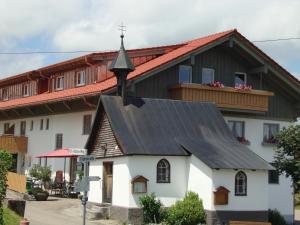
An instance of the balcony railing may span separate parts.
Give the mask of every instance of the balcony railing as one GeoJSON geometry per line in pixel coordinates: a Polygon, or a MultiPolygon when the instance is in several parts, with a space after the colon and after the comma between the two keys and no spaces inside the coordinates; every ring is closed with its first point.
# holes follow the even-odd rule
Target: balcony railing
{"type": "Polygon", "coordinates": [[[242,90],[230,87],[211,87],[206,85],[198,84],[179,84],[174,86],[169,89],[170,97],[171,99],[193,101],[198,101],[211,102],[215,103],[219,107],[225,109],[241,110],[245,110],[263,112],[267,112],[269,105],[269,97],[274,95],[272,92],[259,90],[242,90]]]}
{"type": "Polygon", "coordinates": [[[24,136],[5,135],[1,135],[3,136],[0,136],[0,149],[6,150],[12,153],[26,153],[27,151],[28,142],[28,138],[24,136]]]}

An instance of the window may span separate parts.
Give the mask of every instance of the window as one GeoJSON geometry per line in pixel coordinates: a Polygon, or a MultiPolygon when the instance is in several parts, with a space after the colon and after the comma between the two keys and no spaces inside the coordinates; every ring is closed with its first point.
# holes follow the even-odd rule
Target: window
{"type": "Polygon", "coordinates": [[[60,77],[56,77],[55,82],[55,90],[63,90],[64,86],[64,77],[62,76],[58,76],[60,77]]]}
{"type": "Polygon", "coordinates": [[[7,88],[3,88],[2,91],[2,100],[8,100],[8,89],[7,88]]]}
{"type": "Polygon", "coordinates": [[[26,121],[21,121],[20,126],[20,134],[21,136],[25,136],[26,132],[26,121]]]}
{"type": "Polygon", "coordinates": [[[266,124],[268,123],[264,124],[263,131],[263,142],[266,143],[274,143],[274,144],[276,143],[276,139],[275,138],[277,134],[279,131],[279,124],[266,124]]]}
{"type": "Polygon", "coordinates": [[[29,96],[29,85],[27,84],[23,84],[22,89],[22,94],[24,97],[29,96]]]}
{"type": "Polygon", "coordinates": [[[241,171],[240,171],[236,174],[235,179],[235,195],[238,196],[246,196],[247,194],[247,177],[245,173],[241,171]]]}
{"type": "Polygon", "coordinates": [[[170,183],[170,166],[169,162],[165,159],[163,159],[159,161],[157,165],[157,183],[170,183]]]}
{"type": "Polygon", "coordinates": [[[9,131],[10,125],[9,123],[4,123],[4,134],[8,134],[9,131]]]}
{"type": "Polygon", "coordinates": [[[56,134],[55,143],[55,149],[61,149],[63,145],[63,134],[59,133],[60,134],[56,134]]]}
{"type": "Polygon", "coordinates": [[[14,135],[15,131],[15,125],[14,124],[10,125],[9,123],[4,123],[4,134],[9,135],[14,135]]]}
{"type": "Polygon", "coordinates": [[[35,121],[31,120],[30,129],[30,131],[33,131],[34,126],[34,122],[35,121]]]}
{"type": "Polygon", "coordinates": [[[43,130],[43,121],[45,120],[41,119],[40,122],[40,130],[43,130]]]}
{"type": "MultiPolygon", "coordinates": [[[[269,184],[279,184],[279,174],[277,170],[269,170],[268,173],[268,180],[269,184]]],[[[270,165],[274,166],[273,164],[270,165]]]]}
{"type": "Polygon", "coordinates": [[[92,115],[84,115],[83,118],[83,135],[88,135],[90,133],[91,129],[92,115]]]}
{"type": "Polygon", "coordinates": [[[214,69],[208,68],[203,68],[202,71],[202,84],[210,84],[214,82],[214,69]]]}
{"type": "Polygon", "coordinates": [[[44,129],[49,130],[49,118],[47,118],[46,121],[46,128],[44,129]]]}
{"type": "Polygon", "coordinates": [[[236,74],[235,72],[235,86],[245,85],[247,84],[246,77],[246,73],[241,73],[237,72],[236,74]]]}
{"type": "Polygon", "coordinates": [[[76,86],[81,86],[85,85],[85,71],[80,71],[76,72],[76,86]]]}
{"type": "Polygon", "coordinates": [[[237,139],[240,142],[247,143],[245,142],[249,143],[250,142],[245,139],[245,122],[243,121],[228,121],[228,125],[233,134],[237,139]]]}
{"type": "Polygon", "coordinates": [[[181,65],[179,68],[179,83],[191,83],[192,81],[192,67],[190,66],[181,65]]]}

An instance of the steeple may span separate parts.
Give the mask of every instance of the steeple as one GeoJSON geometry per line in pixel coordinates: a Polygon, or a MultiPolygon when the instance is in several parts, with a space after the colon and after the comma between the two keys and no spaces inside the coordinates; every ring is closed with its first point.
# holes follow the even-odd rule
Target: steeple
{"type": "Polygon", "coordinates": [[[117,79],[117,95],[122,97],[124,105],[126,104],[126,85],[127,75],[135,69],[124,47],[124,41],[123,43],[124,36],[123,31],[124,31],[123,27],[125,26],[121,25],[121,46],[117,56],[110,65],[109,70],[113,72],[117,79]]]}

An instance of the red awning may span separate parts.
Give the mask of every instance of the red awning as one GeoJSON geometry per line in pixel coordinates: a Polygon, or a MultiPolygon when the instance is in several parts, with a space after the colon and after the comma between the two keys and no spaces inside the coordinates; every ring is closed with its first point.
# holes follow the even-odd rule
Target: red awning
{"type": "Polygon", "coordinates": [[[72,154],[69,152],[69,148],[62,148],[64,149],[60,149],[52,151],[42,154],[35,156],[35,158],[69,158],[81,156],[78,154],[72,154]]]}

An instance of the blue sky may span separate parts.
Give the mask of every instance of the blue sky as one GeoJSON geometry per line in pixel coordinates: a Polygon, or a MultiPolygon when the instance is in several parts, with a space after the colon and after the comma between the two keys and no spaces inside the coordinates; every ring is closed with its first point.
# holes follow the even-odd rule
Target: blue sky
{"type": "MultiPolygon", "coordinates": [[[[293,37],[300,37],[300,16],[299,11],[300,1],[296,0],[279,1],[275,0],[264,1],[256,0],[249,1],[231,0],[214,1],[208,0],[192,0],[186,1],[174,0],[124,0],[120,1],[114,0],[107,1],[99,0],[28,0],[24,1],[12,0],[0,0],[0,12],[1,16],[0,33],[0,52],[48,51],[109,50],[119,48],[119,37],[118,25],[123,21],[126,25],[126,48],[135,48],[177,43],[220,31],[236,28],[250,40],[260,40],[293,37]]],[[[0,55],[0,78],[31,70],[83,54],[35,54],[33,55],[0,55]]],[[[260,43],[255,44],[264,51],[290,72],[300,79],[300,40],[260,43]]]]}

